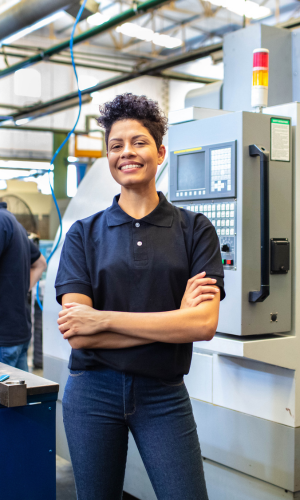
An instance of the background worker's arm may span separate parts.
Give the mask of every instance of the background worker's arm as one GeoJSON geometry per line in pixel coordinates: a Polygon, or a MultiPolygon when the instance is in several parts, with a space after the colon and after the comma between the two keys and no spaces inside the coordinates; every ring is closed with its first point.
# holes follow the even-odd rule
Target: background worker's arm
{"type": "Polygon", "coordinates": [[[31,263],[30,272],[30,285],[29,292],[33,287],[40,279],[43,273],[47,268],[47,264],[45,259],[43,255],[41,254],[39,258],[32,264],[31,263]]]}

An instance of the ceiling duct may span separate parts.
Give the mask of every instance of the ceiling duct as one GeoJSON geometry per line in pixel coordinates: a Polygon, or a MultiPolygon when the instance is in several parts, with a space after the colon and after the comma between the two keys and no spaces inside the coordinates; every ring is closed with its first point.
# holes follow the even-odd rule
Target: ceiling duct
{"type": "Polygon", "coordinates": [[[75,5],[76,5],[78,10],[79,0],[24,0],[3,13],[0,17],[0,42],[3,40],[16,33],[55,13],[60,10],[65,10],[75,5]]]}
{"type": "MultiPolygon", "coordinates": [[[[94,14],[98,12],[99,10],[99,4],[94,0],[87,0],[87,2],[83,11],[80,19],[81,21],[94,14]]],[[[80,8],[83,2],[83,0],[79,1],[77,0],[77,4],[76,2],[64,10],[71,15],[75,18],[76,18],[80,8]]]]}

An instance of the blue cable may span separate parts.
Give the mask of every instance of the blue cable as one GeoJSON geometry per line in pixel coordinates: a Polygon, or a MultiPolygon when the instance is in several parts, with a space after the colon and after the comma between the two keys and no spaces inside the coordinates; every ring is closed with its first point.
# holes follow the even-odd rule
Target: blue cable
{"type": "MultiPolygon", "coordinates": [[[[66,138],[55,152],[51,160],[50,165],[48,172],[49,177],[49,181],[51,192],[59,218],[60,230],[58,239],[55,246],[46,260],[48,264],[53,255],[57,249],[61,239],[62,235],[62,219],[60,211],[54,192],[50,176],[51,172],[51,165],[53,165],[55,160],[57,156],[64,146],[69,140],[71,136],[74,132],[76,128],[81,114],[82,102],[82,96],[80,91],[76,66],[74,59],[73,46],[74,36],[77,25],[80,20],[83,11],[88,0],[84,0],[78,13],[73,27],[70,39],[70,49],[72,64],[78,88],[79,108],[77,119],[72,129],[68,134],[66,138]]],[[[39,282],[38,280],[36,291],[36,297],[39,307],[43,312],[43,306],[41,303],[39,296],[39,282]]]]}

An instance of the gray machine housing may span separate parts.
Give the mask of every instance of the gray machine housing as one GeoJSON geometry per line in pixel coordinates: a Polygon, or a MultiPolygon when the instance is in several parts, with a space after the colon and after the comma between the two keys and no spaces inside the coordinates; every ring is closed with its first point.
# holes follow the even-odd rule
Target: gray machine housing
{"type": "MultiPolygon", "coordinates": [[[[237,112],[170,126],[169,135],[170,167],[170,201],[176,205],[194,211],[202,212],[201,207],[207,206],[205,213],[216,226],[217,220],[209,214],[218,213],[217,205],[221,204],[232,213],[234,233],[231,237],[219,234],[221,248],[230,250],[221,253],[224,261],[226,299],[221,303],[219,321],[217,332],[226,334],[244,336],[289,332],[291,328],[291,270],[283,274],[269,273],[270,294],[263,302],[253,303],[249,302],[249,292],[260,290],[261,282],[261,217],[260,194],[260,159],[249,155],[249,145],[261,146],[267,151],[271,150],[271,116],[247,112],[237,112]],[[194,195],[194,189],[187,189],[180,197],[176,184],[176,162],[174,158],[175,152],[184,152],[188,150],[208,150],[221,148],[228,143],[237,145],[233,157],[236,164],[234,169],[231,165],[231,172],[236,171],[235,189],[221,199],[219,193],[208,193],[207,189],[201,196],[194,195]]],[[[269,167],[269,230],[270,240],[279,238],[291,243],[292,229],[292,165],[290,152],[288,161],[278,161],[270,160],[269,167]]],[[[289,135],[289,150],[291,150],[291,129],[289,135]]]]}

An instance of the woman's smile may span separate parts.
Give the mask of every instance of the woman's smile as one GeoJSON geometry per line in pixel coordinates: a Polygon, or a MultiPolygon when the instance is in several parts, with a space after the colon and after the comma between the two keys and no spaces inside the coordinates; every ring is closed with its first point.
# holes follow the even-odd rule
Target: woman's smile
{"type": "Polygon", "coordinates": [[[122,162],[122,164],[117,168],[122,171],[127,171],[127,172],[142,168],[144,166],[143,164],[131,161],[129,162],[122,162]]]}

